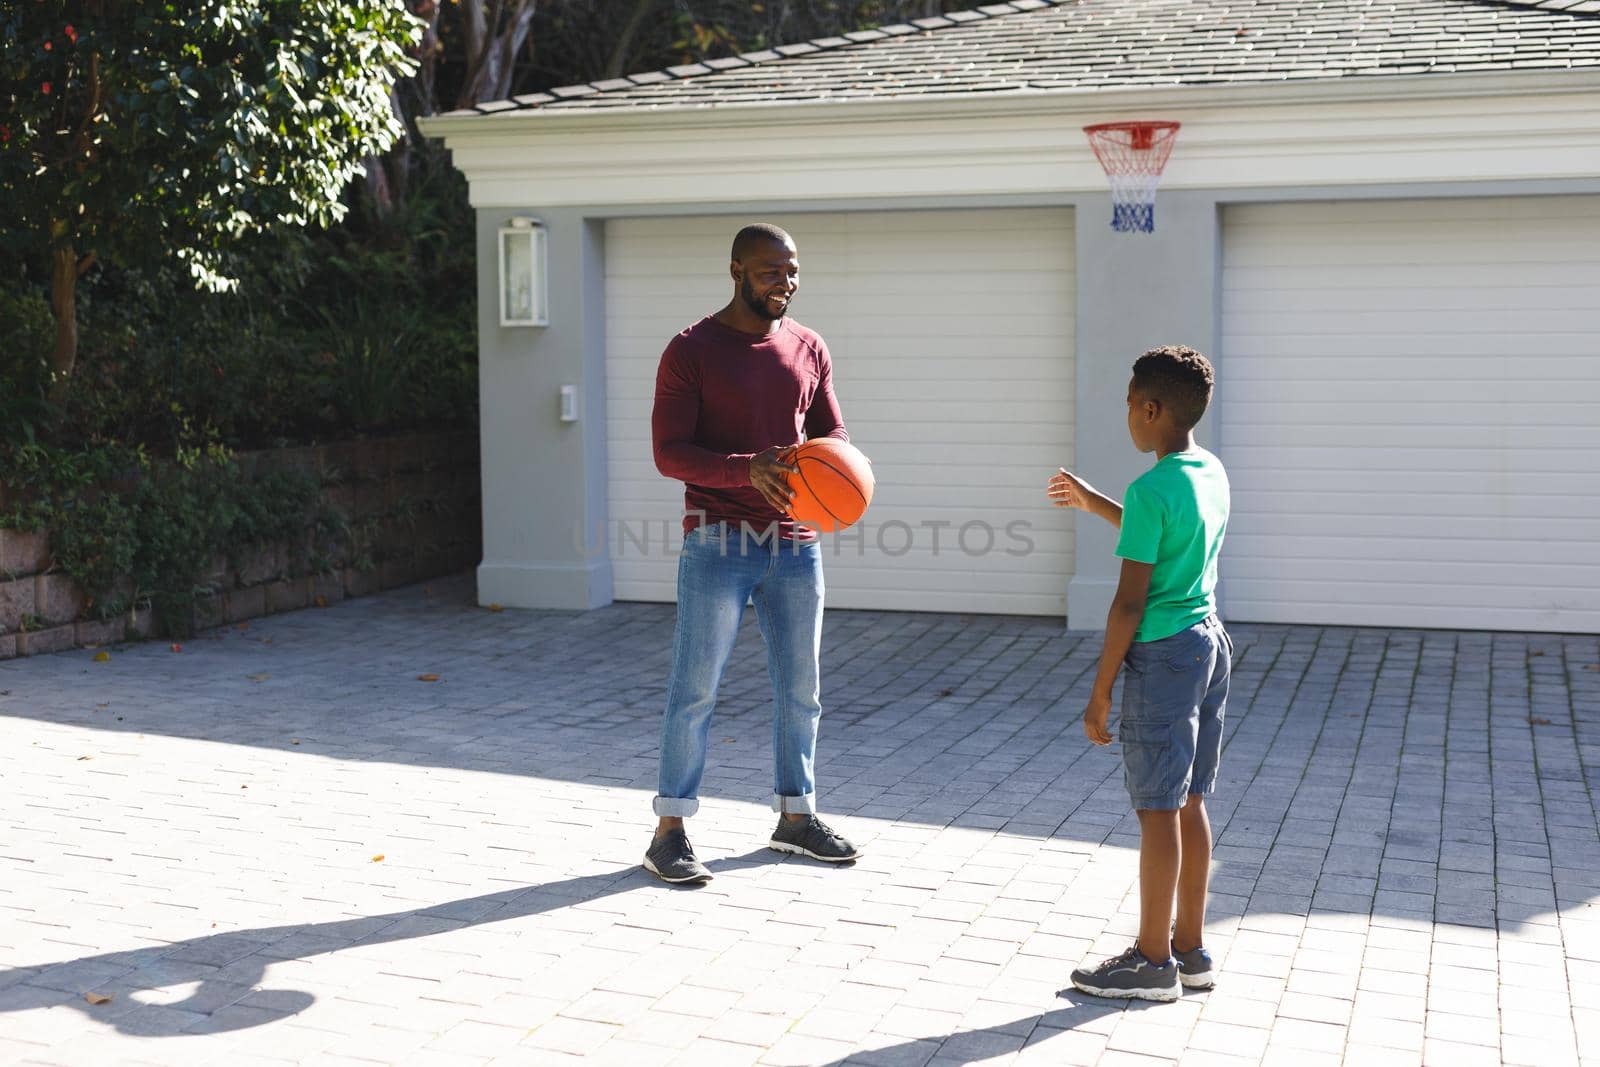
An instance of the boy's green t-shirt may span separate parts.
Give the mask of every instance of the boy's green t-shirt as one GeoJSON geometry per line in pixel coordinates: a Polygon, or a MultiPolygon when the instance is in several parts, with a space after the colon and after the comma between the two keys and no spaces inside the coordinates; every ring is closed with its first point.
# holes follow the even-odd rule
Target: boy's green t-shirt
{"type": "Polygon", "coordinates": [[[1134,640],[1145,643],[1171,636],[1214,613],[1218,558],[1230,512],[1230,492],[1226,472],[1217,457],[1199,447],[1166,455],[1130,485],[1125,498],[1116,556],[1154,565],[1144,613],[1134,640]]]}

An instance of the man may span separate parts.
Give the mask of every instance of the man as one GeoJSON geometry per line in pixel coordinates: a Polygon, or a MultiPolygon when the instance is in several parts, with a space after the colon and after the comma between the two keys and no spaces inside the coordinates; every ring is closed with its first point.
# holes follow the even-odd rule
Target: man
{"type": "Polygon", "coordinates": [[[662,475],[686,482],[685,544],[679,560],[678,609],[672,669],[662,727],[656,833],[644,860],[644,867],[669,883],[700,883],[712,877],[691,848],[683,821],[696,813],[716,693],[747,602],[753,602],[767,647],[775,703],[773,808],[780,816],[768,846],[828,862],[853,861],[861,852],[816,817],[813,765],[819,715],[819,659],[824,587],[817,535],[789,518],[788,461],[795,445],[810,437],[848,438],[832,387],[830,355],[821,337],[785,316],[798,286],[797,248],[787,233],[772,225],[750,225],[738,231],[729,267],[735,292],[727,306],[686,329],[668,344],[658,368],[652,425],[655,462],[662,475]]]}

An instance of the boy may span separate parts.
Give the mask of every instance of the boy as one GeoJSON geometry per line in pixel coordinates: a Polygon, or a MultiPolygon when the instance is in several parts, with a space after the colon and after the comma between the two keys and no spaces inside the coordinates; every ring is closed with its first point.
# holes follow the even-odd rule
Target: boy
{"type": "Polygon", "coordinates": [[[1107,723],[1117,673],[1126,665],[1119,729],[1127,786],[1140,823],[1140,932],[1134,947],[1096,967],[1075,970],[1070,978],[1077,989],[1102,997],[1177,1000],[1181,987],[1208,988],[1214,983],[1211,960],[1202,943],[1212,841],[1203,797],[1214,789],[1233,646],[1214,610],[1217,561],[1229,514],[1229,484],[1220,461],[1194,443],[1193,430],[1208,406],[1214,382],[1213,366],[1202,354],[1185,346],[1164,346],[1145,353],[1135,362],[1127,398],[1129,431],[1136,449],[1157,454],[1155,465],[1130,485],[1122,506],[1062,468],[1049,480],[1047,494],[1057,506],[1074,507],[1102,517],[1121,529],[1115,553],[1122,559],[1120,581],[1108,616],[1104,648],[1084,719],[1084,731],[1096,746],[1112,742],[1107,723]]]}

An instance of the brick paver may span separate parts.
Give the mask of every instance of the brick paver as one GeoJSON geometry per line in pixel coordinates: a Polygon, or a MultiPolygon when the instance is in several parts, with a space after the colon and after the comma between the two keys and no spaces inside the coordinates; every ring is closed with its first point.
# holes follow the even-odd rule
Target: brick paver
{"type": "Polygon", "coordinates": [[[752,620],[724,685],[695,843],[718,877],[702,890],[667,889],[641,874],[673,608],[624,604],[585,614],[483,611],[454,580],[204,634],[174,651],[165,643],[0,662],[0,1062],[43,1064],[799,1064],[803,1065],[1420,1063],[1600,1064],[1600,840],[1600,638],[1574,636],[1241,625],[1221,788],[1211,805],[1217,836],[1215,893],[1207,938],[1223,969],[1218,988],[1169,1005],[1124,1007],[1061,991],[1071,966],[1124,947],[1136,928],[1136,834],[1116,756],[1084,741],[1078,719],[1100,645],[1046,620],[856,612],[828,616],[819,789],[824,810],[869,850],[864,861],[842,870],[768,852],[771,728],[764,660],[752,620]]]}

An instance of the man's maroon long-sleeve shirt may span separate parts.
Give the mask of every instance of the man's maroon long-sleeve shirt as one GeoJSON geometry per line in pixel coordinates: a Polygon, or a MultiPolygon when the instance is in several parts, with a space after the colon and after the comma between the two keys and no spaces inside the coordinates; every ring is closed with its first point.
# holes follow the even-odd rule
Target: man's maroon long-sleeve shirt
{"type": "Polygon", "coordinates": [[[849,440],[832,385],[831,358],[821,336],[785,317],[771,334],[755,335],[736,330],[708,316],[673,338],[664,351],[657,374],[652,425],[655,463],[663,475],[686,482],[684,532],[706,522],[747,523],[761,532],[776,522],[781,537],[807,539],[816,535],[771,507],[749,480],[748,460],[770,447],[787,447],[818,436],[849,440]]]}

